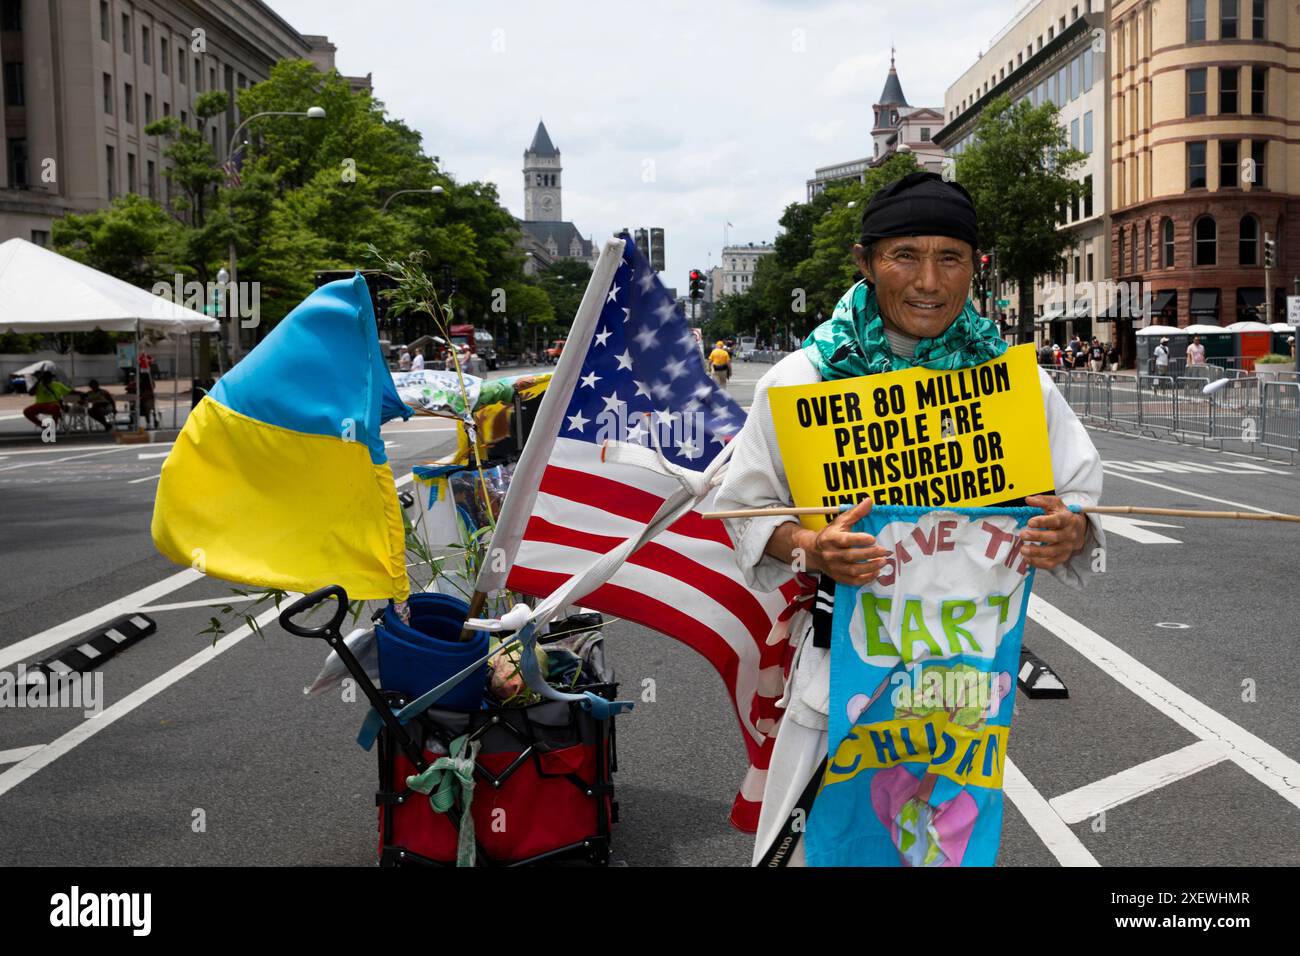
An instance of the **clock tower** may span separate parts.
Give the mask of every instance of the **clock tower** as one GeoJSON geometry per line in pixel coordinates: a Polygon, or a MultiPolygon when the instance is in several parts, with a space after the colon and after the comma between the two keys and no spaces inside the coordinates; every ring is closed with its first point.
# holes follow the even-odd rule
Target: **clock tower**
{"type": "Polygon", "coordinates": [[[524,221],[562,222],[561,201],[561,174],[562,170],[559,151],[553,144],[543,123],[539,121],[532,143],[524,154],[524,221]]]}

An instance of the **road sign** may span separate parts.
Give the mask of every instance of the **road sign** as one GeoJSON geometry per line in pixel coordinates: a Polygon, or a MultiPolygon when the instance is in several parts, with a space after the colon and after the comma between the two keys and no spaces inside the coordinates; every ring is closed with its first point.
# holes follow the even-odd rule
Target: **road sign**
{"type": "Polygon", "coordinates": [[[1003,308],[1007,308],[1010,304],[1010,299],[998,299],[997,302],[998,307],[1003,308]]]}
{"type": "Polygon", "coordinates": [[[1287,296],[1287,323],[1294,327],[1300,327],[1300,296],[1287,296]]]}

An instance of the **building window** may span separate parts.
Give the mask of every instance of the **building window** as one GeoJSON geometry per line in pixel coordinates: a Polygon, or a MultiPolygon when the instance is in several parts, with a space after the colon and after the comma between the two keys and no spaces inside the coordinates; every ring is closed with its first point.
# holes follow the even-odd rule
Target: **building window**
{"type": "Polygon", "coordinates": [[[26,138],[9,138],[8,144],[9,188],[27,188],[29,182],[28,167],[28,147],[26,138]]]}
{"type": "Polygon", "coordinates": [[[130,16],[128,12],[121,15],[121,35],[122,51],[127,54],[131,53],[131,33],[130,16]]]}
{"type": "Polygon", "coordinates": [[[1253,161],[1254,180],[1253,188],[1259,189],[1266,188],[1266,176],[1267,140],[1252,140],[1251,145],[1251,157],[1253,161]]]}
{"type": "Polygon", "coordinates": [[[153,98],[151,94],[145,92],[144,97],[144,123],[148,124],[153,122],[153,98]]]}
{"type": "Polygon", "coordinates": [[[1084,210],[1084,218],[1092,217],[1093,213],[1093,179],[1092,175],[1087,175],[1084,180],[1085,187],[1083,200],[1084,210]]]}
{"type": "Polygon", "coordinates": [[[1238,0],[1220,0],[1220,40],[1238,39],[1238,0]]]}
{"type": "Polygon", "coordinates": [[[1219,72],[1219,113],[1230,114],[1238,112],[1238,93],[1239,67],[1220,67],[1219,72]]]}
{"type": "Polygon", "coordinates": [[[35,245],[39,246],[43,248],[48,247],[50,239],[50,235],[49,231],[43,230],[32,230],[31,235],[31,242],[35,245]]]}
{"type": "Polygon", "coordinates": [[[1267,86],[1267,67],[1255,66],[1251,68],[1251,113],[1258,115],[1266,114],[1267,110],[1266,94],[1267,86]]]}
{"type": "Polygon", "coordinates": [[[1063,66],[1058,70],[1057,77],[1057,89],[1060,105],[1066,105],[1070,100],[1068,81],[1069,72],[1068,68],[1063,66]]]}
{"type": "Polygon", "coordinates": [[[1120,274],[1124,274],[1125,256],[1125,229],[1121,226],[1117,231],[1117,270],[1120,274]]]}
{"type": "Polygon", "coordinates": [[[188,114],[186,110],[182,110],[180,114],[180,122],[183,127],[188,127],[188,114]]]}
{"type": "Polygon", "coordinates": [[[178,55],[176,59],[177,73],[177,77],[180,83],[187,83],[185,46],[178,46],[178,55]]]}
{"type": "Polygon", "coordinates": [[[1201,141],[1187,143],[1187,189],[1207,188],[1206,171],[1206,143],[1201,141]]]}
{"type": "Polygon", "coordinates": [[[1163,252],[1162,265],[1166,268],[1174,268],[1175,247],[1174,236],[1175,232],[1173,219],[1167,218],[1163,220],[1162,231],[1162,246],[1163,252]]]}
{"type": "Polygon", "coordinates": [[[1151,227],[1149,219],[1144,226],[1143,259],[1143,265],[1144,271],[1151,271],[1151,227]]]}
{"type": "Polygon", "coordinates": [[[1091,283],[1094,279],[1094,257],[1092,252],[1088,252],[1086,256],[1086,281],[1091,283]]]}
{"type": "Polygon", "coordinates": [[[1238,184],[1237,175],[1239,156],[1239,145],[1238,141],[1223,140],[1219,142],[1219,189],[1237,188],[1238,184]]]}
{"type": "Polygon", "coordinates": [[[5,103],[9,106],[25,106],[25,92],[23,80],[23,63],[19,61],[4,62],[3,77],[5,89],[5,103]]]}
{"type": "Polygon", "coordinates": [[[142,29],[142,42],[141,51],[142,59],[145,64],[151,64],[152,51],[151,36],[149,27],[145,26],[142,29]]]}
{"type": "Polygon", "coordinates": [[[1253,216],[1248,214],[1240,220],[1239,245],[1239,264],[1252,266],[1258,264],[1259,221],[1253,216]]]}
{"type": "Polygon", "coordinates": [[[156,200],[156,163],[152,160],[147,160],[146,165],[146,185],[148,198],[151,200],[156,200]]]}
{"type": "Polygon", "coordinates": [[[1193,263],[1197,266],[1212,266],[1217,264],[1217,227],[1214,219],[1209,216],[1203,216],[1194,223],[1195,254],[1193,263]]]}
{"type": "Polygon", "coordinates": [[[138,193],[138,188],[136,162],[136,156],[132,153],[127,153],[127,191],[130,193],[138,193]]]}
{"type": "Polygon", "coordinates": [[[1130,268],[1130,273],[1135,275],[1138,271],[1139,251],[1139,237],[1138,228],[1136,224],[1132,225],[1130,252],[1131,257],[1130,268]]]}
{"type": "Polygon", "coordinates": [[[106,147],[107,187],[107,198],[110,200],[116,198],[117,193],[115,169],[115,151],[112,145],[106,147]]]}
{"type": "Polygon", "coordinates": [[[1070,144],[1071,148],[1076,150],[1080,148],[1080,119],[1076,117],[1070,122],[1070,144]]]}
{"type": "Polygon", "coordinates": [[[1082,55],[1082,89],[1084,93],[1090,91],[1093,84],[1093,54],[1090,48],[1084,51],[1082,55]]]}
{"type": "Polygon", "coordinates": [[[1192,44],[1196,41],[1205,39],[1205,0],[1187,0],[1187,42],[1192,44]]]}
{"type": "Polygon", "coordinates": [[[209,82],[208,89],[211,91],[215,91],[218,89],[216,75],[216,70],[214,66],[209,71],[209,82]]]}
{"type": "Polygon", "coordinates": [[[171,116],[171,107],[170,102],[164,101],[162,105],[162,113],[163,117],[167,117],[171,116]]]}
{"type": "Polygon", "coordinates": [[[1253,0],[1252,5],[1252,35],[1253,39],[1265,39],[1266,27],[1266,0],[1253,0]]]}
{"type": "Polygon", "coordinates": [[[0,30],[14,32],[22,31],[22,9],[21,0],[4,0],[0,5],[0,30]]]}
{"type": "Polygon", "coordinates": [[[167,38],[160,36],[159,53],[159,64],[161,73],[164,75],[169,75],[169,47],[167,38]]]}
{"type": "Polygon", "coordinates": [[[104,112],[108,115],[112,115],[114,111],[113,109],[114,99],[113,86],[111,74],[104,72],[102,81],[103,89],[103,100],[104,112]]]}
{"type": "Polygon", "coordinates": [[[124,85],[124,120],[128,123],[134,123],[133,101],[133,85],[128,83],[124,85]]]}
{"type": "Polygon", "coordinates": [[[931,142],[931,128],[926,128],[922,127],[920,131],[920,138],[921,142],[931,142]]]}
{"type": "Polygon", "coordinates": [[[1081,57],[1077,57],[1070,63],[1070,74],[1071,100],[1081,95],[1083,91],[1082,84],[1081,57]]]}
{"type": "Polygon", "coordinates": [[[1094,146],[1093,133],[1093,115],[1092,111],[1087,111],[1083,117],[1083,151],[1090,155],[1093,151],[1094,146]]]}
{"type": "Polygon", "coordinates": [[[109,3],[105,0],[100,0],[100,28],[101,40],[111,43],[111,32],[109,3]]]}
{"type": "Polygon", "coordinates": [[[194,88],[198,91],[203,91],[202,82],[201,59],[195,56],[193,66],[193,82],[194,88]]]}
{"type": "Polygon", "coordinates": [[[1206,91],[1207,71],[1206,67],[1186,70],[1187,104],[1187,116],[1203,115],[1206,113],[1206,91]]]}

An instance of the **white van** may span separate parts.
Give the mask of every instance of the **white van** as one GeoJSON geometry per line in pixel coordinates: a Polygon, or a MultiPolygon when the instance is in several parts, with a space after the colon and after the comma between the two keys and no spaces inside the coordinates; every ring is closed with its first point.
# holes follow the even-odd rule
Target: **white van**
{"type": "Polygon", "coordinates": [[[743,361],[751,361],[753,357],[753,353],[756,349],[756,338],[752,336],[741,336],[738,340],[737,354],[739,359],[743,361]]]}

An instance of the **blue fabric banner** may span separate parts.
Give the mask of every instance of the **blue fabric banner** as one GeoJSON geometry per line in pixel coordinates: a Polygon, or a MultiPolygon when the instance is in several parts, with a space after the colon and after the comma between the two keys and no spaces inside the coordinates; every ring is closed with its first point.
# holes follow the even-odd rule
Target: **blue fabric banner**
{"type": "Polygon", "coordinates": [[[877,506],[853,530],[872,534],[891,555],[874,582],[863,588],[838,585],[834,601],[827,770],[807,824],[806,860],[813,866],[991,866],[996,862],[1002,821],[1002,781],[1025,615],[1034,573],[1020,553],[1019,529],[1040,510],[1032,508],[975,508],[946,510],[877,506]]]}

